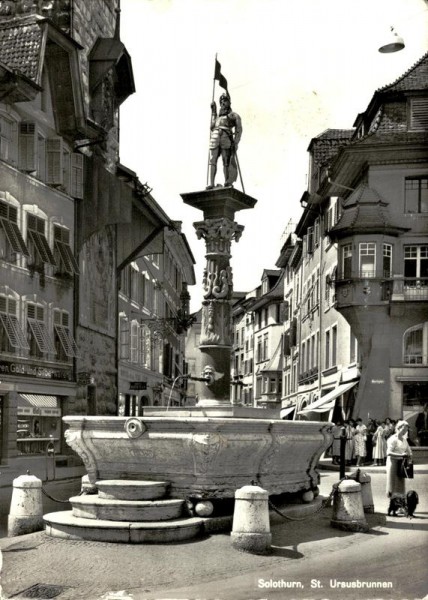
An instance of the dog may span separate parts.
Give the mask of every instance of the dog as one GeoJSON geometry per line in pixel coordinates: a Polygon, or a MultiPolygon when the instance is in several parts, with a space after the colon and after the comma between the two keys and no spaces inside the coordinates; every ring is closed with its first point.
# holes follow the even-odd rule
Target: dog
{"type": "Polygon", "coordinates": [[[388,511],[388,516],[392,515],[397,517],[397,510],[402,509],[405,516],[412,518],[419,502],[419,498],[417,492],[411,489],[406,495],[402,494],[395,493],[391,495],[388,511]]]}

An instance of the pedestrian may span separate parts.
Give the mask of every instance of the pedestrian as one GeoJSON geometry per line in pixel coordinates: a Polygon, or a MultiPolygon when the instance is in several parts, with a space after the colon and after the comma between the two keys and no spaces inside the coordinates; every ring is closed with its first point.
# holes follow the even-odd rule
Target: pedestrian
{"type": "Polygon", "coordinates": [[[385,430],[382,423],[377,420],[376,422],[377,428],[373,436],[373,452],[374,466],[381,466],[384,464],[386,455],[386,447],[385,430]]]}
{"type": "Polygon", "coordinates": [[[366,446],[367,436],[367,428],[363,423],[361,418],[357,418],[356,421],[355,431],[354,438],[354,452],[356,459],[356,466],[359,467],[364,460],[367,454],[366,446]]]}
{"type": "Polygon", "coordinates": [[[406,458],[411,464],[412,460],[412,452],[407,440],[407,435],[409,430],[409,426],[408,422],[404,420],[399,420],[396,426],[396,432],[388,438],[387,445],[387,487],[386,490],[388,498],[394,493],[405,494],[405,479],[399,473],[400,460],[406,458]]]}
{"type": "Polygon", "coordinates": [[[384,427],[385,433],[384,433],[386,441],[394,432],[395,430],[395,425],[389,417],[387,417],[384,422],[385,423],[384,427]]]}
{"type": "Polygon", "coordinates": [[[428,402],[424,406],[423,411],[418,414],[416,419],[415,424],[420,445],[424,447],[428,445],[428,402]]]}
{"type": "Polygon", "coordinates": [[[350,465],[352,461],[354,453],[354,443],[353,439],[354,435],[354,429],[352,425],[352,421],[353,420],[349,419],[344,421],[345,430],[346,434],[345,457],[346,465],[350,465]]]}
{"type": "Polygon", "coordinates": [[[340,449],[341,445],[340,441],[343,424],[342,422],[338,420],[332,429],[333,440],[332,445],[332,464],[336,465],[340,464],[340,449]]]}
{"type": "Polygon", "coordinates": [[[373,436],[377,428],[376,424],[372,418],[368,418],[367,425],[367,434],[366,448],[367,452],[366,461],[371,464],[373,460],[373,436]]]}

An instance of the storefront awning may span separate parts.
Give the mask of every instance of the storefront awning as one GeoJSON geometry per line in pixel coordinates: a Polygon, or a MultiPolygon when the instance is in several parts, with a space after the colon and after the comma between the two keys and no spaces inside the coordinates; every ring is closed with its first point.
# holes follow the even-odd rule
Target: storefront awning
{"type": "Polygon", "coordinates": [[[35,394],[19,394],[20,398],[19,403],[20,406],[27,406],[41,408],[54,408],[58,407],[58,401],[56,396],[45,395],[35,394]],[[21,401],[24,400],[24,403],[21,401]]]}
{"type": "Polygon", "coordinates": [[[296,406],[294,405],[280,410],[280,418],[282,419],[289,415],[291,413],[296,409],[296,406]]]}
{"type": "Polygon", "coordinates": [[[310,405],[306,407],[302,410],[300,410],[298,414],[305,414],[311,412],[324,412],[334,407],[336,399],[344,393],[356,385],[359,381],[354,381],[345,383],[338,386],[331,391],[314,402],[310,405]]]}

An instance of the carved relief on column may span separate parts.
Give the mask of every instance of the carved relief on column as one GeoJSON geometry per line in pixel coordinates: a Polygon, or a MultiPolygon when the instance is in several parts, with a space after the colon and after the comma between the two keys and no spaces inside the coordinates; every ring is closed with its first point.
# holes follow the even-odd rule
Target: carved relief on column
{"type": "Polygon", "coordinates": [[[230,316],[230,304],[228,300],[211,300],[202,302],[202,328],[200,341],[200,345],[214,345],[231,346],[230,316]]]}
{"type": "Polygon", "coordinates": [[[214,254],[230,256],[231,240],[238,242],[245,227],[224,217],[220,218],[206,219],[206,220],[194,223],[198,239],[204,238],[206,245],[207,254],[214,254]]]}
{"type": "Polygon", "coordinates": [[[222,265],[212,260],[208,260],[207,265],[204,270],[202,283],[203,289],[203,295],[204,299],[230,299],[233,288],[233,279],[232,268],[228,265],[222,265]]]}

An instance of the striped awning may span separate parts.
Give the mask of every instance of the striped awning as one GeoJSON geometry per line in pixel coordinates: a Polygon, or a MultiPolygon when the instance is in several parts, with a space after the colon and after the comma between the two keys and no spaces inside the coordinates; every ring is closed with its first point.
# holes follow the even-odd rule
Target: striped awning
{"type": "Polygon", "coordinates": [[[40,408],[58,408],[58,400],[56,396],[35,394],[23,394],[19,394],[20,398],[19,405],[22,406],[28,406],[40,408]],[[24,404],[22,404],[22,400],[24,400],[24,404]]]}

